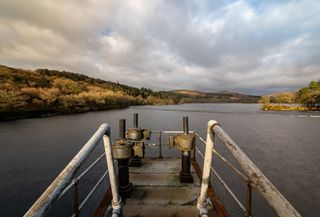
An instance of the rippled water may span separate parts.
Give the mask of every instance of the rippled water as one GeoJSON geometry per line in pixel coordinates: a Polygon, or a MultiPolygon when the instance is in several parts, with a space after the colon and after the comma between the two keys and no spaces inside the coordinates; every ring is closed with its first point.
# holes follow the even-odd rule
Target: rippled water
{"type": "MultiPolygon", "coordinates": [[[[1,174],[0,185],[0,204],[1,216],[21,216],[32,204],[84,144],[101,123],[106,122],[112,126],[112,138],[117,138],[118,118],[126,118],[128,127],[132,125],[132,112],[139,112],[139,125],[154,130],[174,130],[181,129],[182,116],[189,115],[190,129],[198,131],[204,137],[208,119],[217,119],[225,130],[297,209],[304,216],[320,216],[318,211],[320,200],[320,112],[267,112],[259,110],[258,105],[250,104],[185,104],[183,105],[159,106],[143,106],[131,107],[127,109],[87,113],[74,115],[20,120],[0,123],[0,170],[1,174]]],[[[229,185],[235,185],[233,178],[229,185]]],[[[222,147],[217,147],[223,151],[222,147]]]]}

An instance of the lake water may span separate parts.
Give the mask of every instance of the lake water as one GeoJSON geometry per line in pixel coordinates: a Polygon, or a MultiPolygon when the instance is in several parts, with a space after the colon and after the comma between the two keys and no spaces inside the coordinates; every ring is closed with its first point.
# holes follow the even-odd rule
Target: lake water
{"type": "MultiPolygon", "coordinates": [[[[259,106],[255,104],[185,104],[183,105],[157,106],[138,106],[120,110],[94,112],[72,115],[19,120],[0,123],[0,204],[1,216],[22,216],[33,203],[91,136],[101,123],[107,122],[112,126],[112,139],[118,137],[118,118],[127,118],[127,126],[132,126],[132,113],[139,112],[139,126],[156,130],[174,130],[181,129],[183,116],[189,116],[189,130],[195,130],[205,137],[206,124],[208,120],[213,119],[217,120],[231,137],[297,209],[304,216],[319,216],[320,188],[320,112],[267,112],[259,110],[259,106]]],[[[230,185],[234,185],[232,179],[230,185]]]]}

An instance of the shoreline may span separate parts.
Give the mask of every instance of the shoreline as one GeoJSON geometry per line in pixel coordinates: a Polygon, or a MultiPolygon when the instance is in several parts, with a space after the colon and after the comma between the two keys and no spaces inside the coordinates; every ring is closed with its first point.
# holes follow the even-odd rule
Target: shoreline
{"type": "MultiPolygon", "coordinates": [[[[193,103],[187,102],[189,103],[167,104],[152,104],[134,105],[136,104],[130,105],[126,105],[116,106],[104,107],[98,108],[100,107],[94,107],[81,110],[82,109],[76,109],[67,111],[63,111],[55,110],[54,108],[50,109],[37,110],[15,111],[0,111],[0,123],[3,122],[18,120],[22,119],[37,118],[53,117],[55,116],[64,115],[79,114],[89,112],[101,111],[105,111],[117,109],[123,109],[127,108],[131,106],[137,106],[168,105],[172,105],[193,104],[206,104],[204,103],[199,103],[197,102],[193,103]]],[[[257,103],[245,102],[216,102],[212,104],[221,104],[225,103],[232,104],[240,103],[247,104],[255,104],[257,103]]]]}
{"type": "Polygon", "coordinates": [[[107,108],[103,107],[99,108],[93,108],[81,110],[82,109],[77,109],[66,111],[61,111],[52,109],[44,110],[39,110],[19,111],[1,111],[0,114],[0,122],[4,122],[18,120],[23,119],[36,118],[55,117],[53,116],[67,115],[84,113],[88,112],[101,111],[105,111],[117,109],[124,109],[129,107],[131,105],[122,105],[120,106],[111,106],[107,108]]]}
{"type": "Polygon", "coordinates": [[[261,107],[262,110],[267,111],[320,111],[320,107],[307,107],[299,105],[300,106],[290,105],[272,104],[263,104],[261,107]]]}

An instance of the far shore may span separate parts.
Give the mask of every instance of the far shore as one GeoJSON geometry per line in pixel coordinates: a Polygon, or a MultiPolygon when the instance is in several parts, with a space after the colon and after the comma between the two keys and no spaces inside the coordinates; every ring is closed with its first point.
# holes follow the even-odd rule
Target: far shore
{"type": "Polygon", "coordinates": [[[277,104],[263,104],[262,106],[262,110],[267,111],[320,111],[320,107],[308,107],[300,105],[277,104]]]}

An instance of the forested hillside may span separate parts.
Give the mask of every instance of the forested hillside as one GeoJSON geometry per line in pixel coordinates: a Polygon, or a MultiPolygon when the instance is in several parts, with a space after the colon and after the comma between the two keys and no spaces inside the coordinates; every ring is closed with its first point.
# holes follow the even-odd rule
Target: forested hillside
{"type": "Polygon", "coordinates": [[[118,83],[92,78],[85,75],[62,71],[44,69],[30,70],[18,69],[0,65],[0,119],[10,119],[33,116],[63,114],[91,111],[120,108],[124,108],[131,105],[162,104],[195,103],[218,102],[257,102],[258,97],[226,92],[216,93],[208,93],[184,90],[185,91],[155,91],[145,88],[137,88],[118,83]]]}
{"type": "Polygon", "coordinates": [[[23,116],[44,114],[51,115],[49,114],[71,113],[118,108],[123,108],[132,105],[157,104],[171,104],[176,103],[173,96],[143,88],[136,88],[121,84],[103,80],[91,78],[85,75],[68,72],[44,69],[39,69],[34,71],[12,68],[0,65],[0,106],[1,118],[11,118],[14,116],[23,116]]]}

